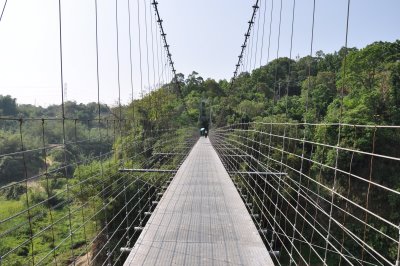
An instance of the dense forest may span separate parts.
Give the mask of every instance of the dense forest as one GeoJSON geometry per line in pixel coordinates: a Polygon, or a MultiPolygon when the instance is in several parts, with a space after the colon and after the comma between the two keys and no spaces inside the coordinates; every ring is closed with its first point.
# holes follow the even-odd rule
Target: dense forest
{"type": "MultiPolygon", "coordinates": [[[[104,186],[120,186],[112,181],[120,176],[117,170],[121,164],[149,167],[162,164],[160,159],[152,161],[152,153],[174,150],[174,141],[182,142],[191,138],[198,127],[208,127],[212,135],[213,130],[230,124],[256,122],[327,123],[338,123],[370,125],[400,125],[400,40],[393,42],[375,42],[361,49],[353,48],[343,48],[333,53],[318,52],[313,56],[302,57],[295,60],[285,57],[276,59],[250,73],[242,72],[233,83],[226,80],[203,79],[195,70],[186,77],[178,73],[176,82],[171,82],[126,106],[110,108],[96,103],[80,104],[73,102],[65,102],[66,119],[61,119],[61,105],[53,105],[46,108],[17,104],[17,100],[9,96],[0,96],[0,220],[37,203],[52,200],[28,214],[29,219],[45,209],[53,212],[55,221],[70,211],[67,202],[80,206],[91,198],[95,206],[101,206],[106,199],[98,194],[104,186]],[[102,169],[104,164],[105,174],[95,178],[85,185],[91,188],[82,195],[80,184],[70,191],[74,196],[60,194],[69,182],[73,185],[89,178],[102,169]],[[46,171],[46,178],[33,178],[46,171]],[[28,185],[20,181],[31,179],[28,185]],[[47,151],[43,155],[43,147],[48,147],[47,151]],[[62,150],[63,138],[66,144],[62,150]],[[22,150],[32,152],[18,153],[22,150]]],[[[56,240],[50,241],[50,233],[46,232],[35,244],[35,249],[27,243],[8,257],[17,265],[24,265],[33,254],[45,254],[55,247],[56,240]]],[[[69,246],[59,247],[62,264],[69,264],[73,256],[98,249],[106,242],[105,237],[98,237],[89,249],[83,247],[89,242],[79,230],[74,241],[76,252],[62,254],[69,246]]],[[[398,157],[400,147],[399,134],[381,130],[376,152],[398,157]]],[[[94,216],[92,225],[84,233],[93,236],[99,234],[97,224],[107,224],[107,218],[123,205],[124,197],[117,196],[107,200],[108,206],[103,214],[94,216]]],[[[8,254],[14,246],[21,244],[20,237],[28,239],[35,229],[23,229],[0,237],[0,255],[8,254]]],[[[377,165],[379,182],[400,192],[399,166],[384,167],[377,165]]],[[[371,130],[362,135],[344,131],[342,141],[349,143],[357,150],[371,150],[371,130]]],[[[375,195],[375,200],[387,207],[391,219],[400,221],[400,202],[398,198],[389,198],[385,195],[375,195]]],[[[326,132],[330,128],[321,128],[309,132],[309,139],[335,144],[336,132],[326,132]]],[[[317,149],[313,154],[314,160],[332,164],[333,156],[317,149]]],[[[47,215],[33,220],[30,224],[42,229],[51,217],[47,215]]],[[[61,231],[56,237],[62,239],[69,230],[67,224],[63,223],[52,229],[61,231]]],[[[354,172],[361,171],[366,158],[359,156],[356,160],[354,172]]],[[[172,169],[177,166],[182,158],[176,157],[163,166],[172,169]]],[[[387,249],[388,256],[394,258],[396,250],[382,242],[381,249],[387,249]]],[[[11,225],[6,222],[0,224],[0,232],[6,232],[11,225]]],[[[101,252],[97,260],[104,260],[105,251],[101,252]]],[[[128,190],[133,194],[138,185],[136,184],[128,190]]],[[[342,157],[338,163],[349,161],[348,157],[342,157]]],[[[121,217],[117,216],[114,225],[118,225],[121,217]]],[[[94,209],[85,209],[90,216],[94,209]]],[[[78,219],[72,218],[73,223],[81,223],[78,219]]],[[[18,222],[27,218],[25,214],[18,222]]]]}
{"type": "MultiPolygon", "coordinates": [[[[2,156],[0,159],[0,185],[4,185],[10,182],[21,180],[24,176],[23,171],[24,167],[21,158],[5,155],[19,151],[21,147],[21,134],[24,141],[25,150],[37,149],[46,145],[51,145],[56,146],[62,143],[63,131],[59,118],[61,115],[61,105],[51,105],[46,108],[38,107],[31,105],[18,105],[15,99],[8,95],[6,96],[0,96],[0,114],[2,118],[0,132],[0,152],[2,156]],[[55,121],[48,120],[42,123],[42,118],[45,119],[49,118],[55,121]]],[[[93,122],[98,116],[98,103],[80,104],[73,102],[65,102],[65,111],[70,118],[66,123],[66,140],[83,139],[89,138],[90,132],[99,126],[93,122]]],[[[98,154],[100,149],[106,151],[110,150],[110,143],[91,142],[90,146],[84,144],[74,146],[74,150],[70,154],[74,157],[69,160],[78,160],[86,158],[92,154],[98,154]]],[[[27,154],[26,162],[30,175],[34,175],[40,172],[43,167],[41,150],[27,154]]],[[[60,150],[55,148],[48,155],[51,160],[48,170],[57,169],[64,160],[60,150]]],[[[108,117],[112,115],[112,111],[107,105],[100,105],[100,113],[102,117],[108,117]]]]}

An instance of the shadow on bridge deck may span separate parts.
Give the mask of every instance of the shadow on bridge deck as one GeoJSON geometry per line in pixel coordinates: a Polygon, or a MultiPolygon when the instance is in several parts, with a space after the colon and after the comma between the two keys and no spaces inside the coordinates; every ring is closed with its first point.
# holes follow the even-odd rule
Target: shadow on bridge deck
{"type": "Polygon", "coordinates": [[[214,149],[208,139],[201,138],[197,143],[177,173],[146,225],[124,265],[261,265],[274,265],[258,233],[246,208],[214,149]]]}

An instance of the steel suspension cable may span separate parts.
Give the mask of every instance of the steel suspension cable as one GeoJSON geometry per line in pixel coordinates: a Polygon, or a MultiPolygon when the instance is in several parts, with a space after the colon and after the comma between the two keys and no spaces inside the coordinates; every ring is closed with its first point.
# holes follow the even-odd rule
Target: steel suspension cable
{"type": "Polygon", "coordinates": [[[4,13],[4,12],[6,8],[7,4],[7,0],[5,0],[2,10],[1,14],[0,15],[0,21],[1,23],[4,13]]]}
{"type": "Polygon", "coordinates": [[[258,8],[259,10],[258,2],[259,4],[259,0],[256,0],[256,2],[253,6],[253,12],[250,21],[248,22],[249,24],[247,31],[245,34],[245,39],[243,45],[240,47],[242,48],[240,54],[238,58],[239,58],[235,68],[234,75],[232,79],[230,87],[232,88],[234,82],[238,74],[239,68],[243,63],[244,52],[247,46],[247,43],[249,38],[251,34],[251,30],[254,23],[255,18],[258,8]]]}

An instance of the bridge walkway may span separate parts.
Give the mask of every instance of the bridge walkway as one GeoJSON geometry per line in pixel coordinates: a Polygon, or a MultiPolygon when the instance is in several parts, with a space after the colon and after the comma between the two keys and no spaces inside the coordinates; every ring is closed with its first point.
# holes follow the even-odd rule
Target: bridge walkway
{"type": "Polygon", "coordinates": [[[274,265],[264,244],[246,208],[228,174],[208,138],[200,138],[176,174],[154,211],[127,259],[124,265],[225,265],[274,265]]]}

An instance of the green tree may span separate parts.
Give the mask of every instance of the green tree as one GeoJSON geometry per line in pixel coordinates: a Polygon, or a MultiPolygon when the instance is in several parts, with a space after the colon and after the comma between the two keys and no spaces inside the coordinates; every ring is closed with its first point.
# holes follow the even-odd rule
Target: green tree
{"type": "Polygon", "coordinates": [[[0,95],[0,115],[5,116],[16,116],[18,113],[17,108],[16,99],[11,97],[10,95],[5,95],[7,96],[0,95]]]}
{"type": "Polygon", "coordinates": [[[312,76],[305,80],[302,84],[302,93],[301,97],[304,106],[308,105],[308,112],[304,115],[308,116],[307,122],[317,121],[321,121],[325,116],[329,105],[333,100],[337,94],[336,83],[336,75],[331,72],[318,72],[317,76],[312,76]]]}

